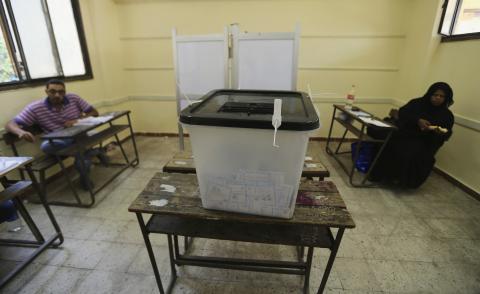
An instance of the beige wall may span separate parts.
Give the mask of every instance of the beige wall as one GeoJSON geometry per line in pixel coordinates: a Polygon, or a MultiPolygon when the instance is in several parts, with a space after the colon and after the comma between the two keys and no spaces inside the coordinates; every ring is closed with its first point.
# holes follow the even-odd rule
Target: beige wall
{"type": "Polygon", "coordinates": [[[123,51],[123,69],[127,82],[127,92],[136,102],[128,104],[137,109],[146,111],[135,122],[137,130],[151,132],[177,132],[176,123],[169,120],[176,119],[175,102],[168,98],[175,97],[174,67],[172,53],[171,28],[176,27],[179,35],[205,34],[221,33],[226,25],[239,23],[241,30],[265,32],[292,31],[298,21],[301,26],[298,89],[305,91],[310,84],[316,104],[321,113],[323,127],[315,135],[326,136],[332,111],[331,102],[343,103],[345,94],[353,83],[357,85],[357,103],[369,103],[369,107],[384,116],[390,106],[381,104],[393,100],[392,88],[397,78],[405,40],[405,16],[410,6],[410,1],[399,0],[331,1],[183,1],[141,1],[117,0],[120,22],[120,38],[123,51]],[[373,6],[377,13],[370,13],[373,6]]]}
{"type": "Polygon", "coordinates": [[[392,97],[391,88],[396,79],[405,36],[405,28],[404,15],[409,2],[401,0],[393,1],[374,0],[354,1],[298,1],[117,1],[121,21],[120,26],[121,41],[124,52],[124,71],[129,84],[128,93],[135,96],[149,95],[174,96],[175,92],[172,55],[171,28],[176,27],[179,35],[222,33],[225,26],[234,23],[239,23],[241,30],[265,32],[280,31],[293,31],[296,23],[300,22],[302,31],[299,60],[299,89],[306,89],[306,85],[310,82],[313,92],[324,98],[343,97],[345,92],[349,90],[351,84],[358,85],[358,97],[377,98],[392,97]],[[376,13],[371,13],[371,7],[375,7],[376,13]]]}
{"type": "Polygon", "coordinates": [[[480,50],[480,40],[472,40],[463,42],[447,43],[440,44],[434,54],[427,74],[425,80],[427,84],[439,80],[448,81],[454,91],[454,97],[455,103],[451,108],[456,115],[457,124],[455,125],[453,135],[447,144],[440,151],[437,157],[437,166],[476,191],[480,191],[480,154],[477,149],[480,143],[480,100],[478,86],[480,81],[478,70],[480,67],[480,58],[478,58],[480,50]],[[475,128],[468,128],[458,124],[462,119],[470,123],[475,128]]]}

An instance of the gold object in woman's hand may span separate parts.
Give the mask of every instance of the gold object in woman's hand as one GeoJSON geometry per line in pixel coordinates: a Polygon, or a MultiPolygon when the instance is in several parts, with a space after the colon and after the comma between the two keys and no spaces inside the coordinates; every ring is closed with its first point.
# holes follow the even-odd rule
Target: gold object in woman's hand
{"type": "Polygon", "coordinates": [[[443,133],[447,133],[448,131],[448,129],[438,126],[437,126],[432,125],[428,127],[428,129],[436,131],[443,133]]]}

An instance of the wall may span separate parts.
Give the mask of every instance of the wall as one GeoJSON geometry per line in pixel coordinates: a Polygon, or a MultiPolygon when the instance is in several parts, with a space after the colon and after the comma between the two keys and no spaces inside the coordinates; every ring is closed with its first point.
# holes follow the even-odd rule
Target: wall
{"type": "MultiPolygon", "coordinates": [[[[411,1],[396,0],[332,1],[241,1],[237,0],[223,1],[167,1],[163,0],[149,1],[117,0],[120,22],[120,38],[123,51],[123,71],[128,82],[127,91],[133,100],[149,101],[151,106],[147,111],[153,115],[142,115],[142,120],[136,121],[136,129],[141,131],[176,132],[176,125],[169,122],[176,117],[174,102],[171,98],[175,96],[174,71],[172,57],[171,28],[176,27],[179,35],[222,33],[225,24],[239,23],[241,30],[265,32],[280,31],[293,31],[297,21],[301,26],[298,88],[305,91],[309,83],[317,105],[321,111],[323,124],[327,127],[332,110],[332,102],[343,103],[345,94],[350,88],[351,84],[357,84],[357,102],[374,103],[376,110],[381,103],[389,102],[393,97],[391,90],[397,78],[405,40],[405,25],[404,16],[411,1]],[[375,13],[371,13],[374,6],[375,13]]],[[[326,136],[328,130],[324,127],[317,135],[326,136]]],[[[384,115],[389,106],[380,107],[380,114],[384,115]]]]}
{"type": "Polygon", "coordinates": [[[428,71],[425,80],[427,85],[439,80],[447,81],[453,87],[455,104],[450,108],[454,112],[457,123],[455,126],[453,136],[437,156],[437,166],[455,178],[479,193],[480,191],[480,154],[477,147],[480,146],[480,106],[478,85],[480,81],[478,71],[480,67],[480,58],[478,58],[480,50],[480,40],[472,40],[468,41],[451,43],[441,43],[434,54],[428,71]],[[470,127],[466,127],[458,124],[459,122],[468,123],[470,127]]]}

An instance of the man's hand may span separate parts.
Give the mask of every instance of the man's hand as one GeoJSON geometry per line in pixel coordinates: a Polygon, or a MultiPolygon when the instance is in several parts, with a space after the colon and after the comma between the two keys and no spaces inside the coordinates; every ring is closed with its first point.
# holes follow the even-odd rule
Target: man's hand
{"type": "Polygon", "coordinates": [[[19,133],[18,136],[20,139],[24,139],[29,142],[34,142],[35,140],[35,136],[31,133],[27,131],[23,131],[19,133]]]}
{"type": "Polygon", "coordinates": [[[69,128],[67,127],[71,127],[79,120],[74,119],[76,120],[71,120],[67,121],[64,123],[64,127],[69,128]]]}
{"type": "Polygon", "coordinates": [[[428,131],[430,130],[429,127],[431,124],[430,122],[424,119],[419,119],[417,123],[418,127],[419,125],[420,130],[424,131],[428,131]]]}

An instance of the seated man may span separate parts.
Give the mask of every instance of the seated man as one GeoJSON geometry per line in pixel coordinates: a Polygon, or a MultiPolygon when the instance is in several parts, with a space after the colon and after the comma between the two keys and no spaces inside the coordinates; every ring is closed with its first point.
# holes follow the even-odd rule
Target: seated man
{"type": "MultiPolygon", "coordinates": [[[[42,129],[46,133],[73,126],[78,119],[90,116],[98,116],[98,111],[88,103],[77,95],[70,93],[66,94],[64,81],[53,79],[46,82],[46,98],[33,102],[28,105],[12,120],[7,123],[6,129],[12,133],[16,134],[19,138],[24,139],[29,142],[34,142],[35,138],[33,134],[22,129],[25,127],[38,124],[42,129]]],[[[92,188],[93,185],[88,176],[89,170],[91,163],[88,157],[83,154],[75,157],[75,166],[79,173],[82,185],[84,189],[92,188]]],[[[71,139],[65,140],[57,139],[52,141],[45,140],[40,147],[46,154],[51,154],[74,143],[71,139]]]]}

